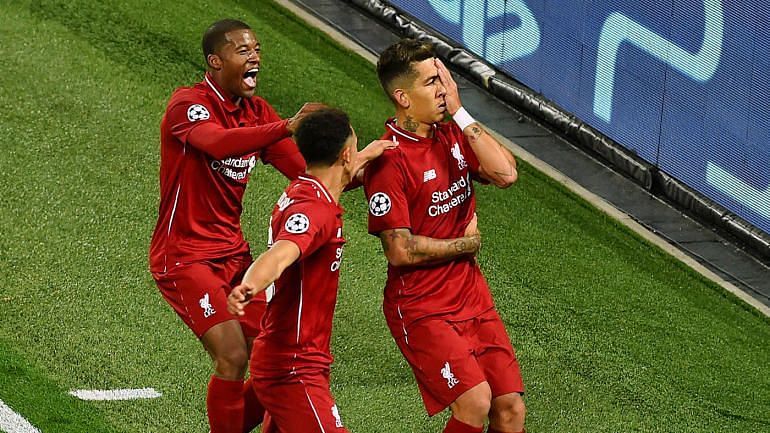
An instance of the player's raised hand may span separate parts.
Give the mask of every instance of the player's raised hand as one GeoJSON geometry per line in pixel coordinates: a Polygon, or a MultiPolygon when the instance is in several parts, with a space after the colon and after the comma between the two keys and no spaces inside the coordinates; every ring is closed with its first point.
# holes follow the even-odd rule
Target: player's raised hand
{"type": "Polygon", "coordinates": [[[371,161],[382,155],[385,150],[392,149],[398,147],[398,143],[390,140],[374,140],[362,150],[358,154],[359,159],[366,161],[371,161]]]}
{"type": "Polygon", "coordinates": [[[250,286],[243,284],[234,287],[228,296],[228,311],[232,314],[239,316],[245,315],[244,308],[249,302],[252,296],[252,292],[250,286]]]}
{"type": "Polygon", "coordinates": [[[327,107],[325,104],[316,102],[309,102],[304,104],[300,109],[294,116],[290,118],[288,123],[287,128],[291,133],[295,132],[299,124],[304,117],[311,113],[327,107]]]}
{"type": "Polygon", "coordinates": [[[438,75],[442,85],[445,87],[446,91],[445,99],[447,111],[448,111],[450,115],[454,115],[462,106],[460,99],[458,87],[452,76],[450,71],[446,67],[440,59],[436,58],[434,60],[438,71],[438,75]]]}
{"type": "Polygon", "coordinates": [[[362,150],[358,152],[355,164],[350,172],[354,174],[354,178],[361,182],[363,182],[364,169],[368,163],[380,156],[385,150],[397,148],[399,143],[389,140],[374,140],[362,150]]]}

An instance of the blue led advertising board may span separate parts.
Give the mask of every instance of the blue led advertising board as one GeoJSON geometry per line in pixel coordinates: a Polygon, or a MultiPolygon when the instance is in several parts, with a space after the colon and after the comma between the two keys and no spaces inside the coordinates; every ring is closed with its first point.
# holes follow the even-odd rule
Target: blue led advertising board
{"type": "Polygon", "coordinates": [[[394,6],[414,16],[534,90],[544,95],[652,164],[770,234],[770,3],[762,0],[723,1],[716,0],[390,0],[394,6]]]}

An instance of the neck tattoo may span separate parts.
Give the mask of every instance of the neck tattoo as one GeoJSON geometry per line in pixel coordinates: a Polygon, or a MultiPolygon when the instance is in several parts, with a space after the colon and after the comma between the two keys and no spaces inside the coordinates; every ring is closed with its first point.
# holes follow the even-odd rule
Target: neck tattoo
{"type": "Polygon", "coordinates": [[[405,120],[404,121],[402,127],[406,130],[413,133],[416,132],[419,126],[419,123],[415,121],[409,116],[407,115],[405,120]]]}

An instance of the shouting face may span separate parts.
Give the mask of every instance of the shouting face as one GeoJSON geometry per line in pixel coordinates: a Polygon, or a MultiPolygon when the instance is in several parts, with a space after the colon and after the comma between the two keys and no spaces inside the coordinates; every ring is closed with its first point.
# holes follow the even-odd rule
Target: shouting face
{"type": "Polygon", "coordinates": [[[254,95],[257,85],[261,59],[261,48],[260,43],[253,31],[249,29],[231,30],[225,34],[227,42],[221,46],[218,53],[209,56],[209,64],[218,84],[231,96],[248,98],[254,95]]]}

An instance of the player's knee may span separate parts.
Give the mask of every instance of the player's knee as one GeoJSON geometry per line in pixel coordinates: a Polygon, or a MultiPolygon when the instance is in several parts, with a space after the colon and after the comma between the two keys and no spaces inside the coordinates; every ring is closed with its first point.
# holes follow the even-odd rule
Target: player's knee
{"type": "Polygon", "coordinates": [[[516,394],[497,397],[493,402],[490,413],[490,418],[495,419],[498,424],[505,425],[518,425],[523,424],[526,416],[526,407],[524,402],[520,395],[516,394]]]}
{"type": "Polygon", "coordinates": [[[486,417],[489,412],[491,407],[491,403],[490,399],[485,396],[478,396],[471,400],[468,405],[467,408],[475,414],[486,417]]]}
{"type": "Polygon", "coordinates": [[[246,349],[238,347],[219,353],[214,357],[215,369],[218,375],[225,378],[230,378],[234,379],[243,377],[245,373],[248,362],[248,355],[246,349]]]}
{"type": "Polygon", "coordinates": [[[491,391],[487,383],[485,382],[467,391],[458,398],[450,407],[455,417],[462,421],[479,419],[484,420],[490,412],[491,404],[491,391]]]}

